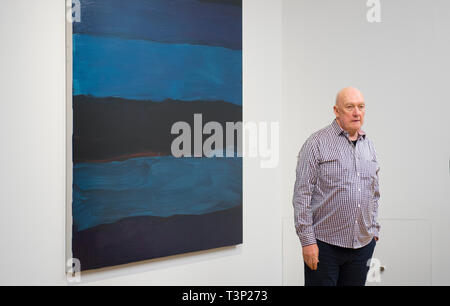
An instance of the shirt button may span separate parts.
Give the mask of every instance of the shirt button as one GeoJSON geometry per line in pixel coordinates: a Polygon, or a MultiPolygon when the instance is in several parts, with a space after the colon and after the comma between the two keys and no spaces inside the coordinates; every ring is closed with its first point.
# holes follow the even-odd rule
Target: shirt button
{"type": "Polygon", "coordinates": [[[356,219],[355,223],[357,224],[358,222],[356,219]]]}
{"type": "Polygon", "coordinates": [[[358,191],[361,191],[360,187],[359,189],[358,187],[358,191]]]}
{"type": "Polygon", "coordinates": [[[358,208],[360,208],[360,204],[358,204],[358,208]]]}

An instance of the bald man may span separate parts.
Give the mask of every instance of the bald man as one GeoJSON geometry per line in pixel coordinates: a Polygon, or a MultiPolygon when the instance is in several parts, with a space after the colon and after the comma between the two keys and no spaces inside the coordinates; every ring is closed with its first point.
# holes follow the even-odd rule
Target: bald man
{"type": "Polygon", "coordinates": [[[337,95],[334,107],[335,118],[330,125],[312,134],[303,145],[298,156],[293,202],[296,231],[301,243],[305,270],[305,285],[354,286],[364,286],[369,268],[369,263],[379,236],[380,225],[377,221],[379,192],[378,177],[379,168],[374,145],[361,128],[364,122],[365,104],[363,94],[357,88],[349,87],[341,90],[337,95]]]}

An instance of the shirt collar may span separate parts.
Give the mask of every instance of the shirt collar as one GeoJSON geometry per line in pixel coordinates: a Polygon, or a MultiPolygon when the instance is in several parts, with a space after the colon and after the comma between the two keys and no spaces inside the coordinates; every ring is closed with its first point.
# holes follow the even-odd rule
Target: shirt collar
{"type": "MultiPolygon", "coordinates": [[[[334,119],[331,125],[332,128],[336,135],[340,135],[343,134],[347,136],[348,136],[348,133],[341,128],[336,119],[334,119]]],[[[359,136],[362,136],[364,138],[366,137],[366,133],[362,130],[360,129],[358,132],[359,136]]]]}

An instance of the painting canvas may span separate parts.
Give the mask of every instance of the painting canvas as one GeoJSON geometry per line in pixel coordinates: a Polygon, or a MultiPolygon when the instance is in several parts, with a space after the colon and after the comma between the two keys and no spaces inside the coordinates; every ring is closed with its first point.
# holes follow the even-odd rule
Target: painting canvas
{"type": "Polygon", "coordinates": [[[196,251],[234,245],[242,243],[242,159],[235,146],[231,155],[211,152],[225,149],[215,142],[210,152],[199,151],[196,143],[205,144],[214,132],[205,133],[204,127],[210,121],[224,128],[213,139],[234,139],[236,144],[241,140],[238,132],[225,129],[228,123],[242,123],[242,2],[233,0],[80,0],[79,21],[72,23],[72,101],[73,123],[72,148],[72,257],[79,260],[82,271],[196,251]],[[184,142],[179,148],[188,153],[178,157],[173,154],[173,147],[181,135],[172,129],[178,121],[192,128],[190,134],[184,134],[184,142]]]}

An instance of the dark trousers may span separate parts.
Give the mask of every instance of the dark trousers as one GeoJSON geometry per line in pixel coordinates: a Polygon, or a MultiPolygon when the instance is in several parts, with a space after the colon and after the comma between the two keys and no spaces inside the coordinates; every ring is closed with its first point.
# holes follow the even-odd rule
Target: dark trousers
{"type": "Polygon", "coordinates": [[[369,266],[368,262],[372,257],[376,243],[374,238],[370,243],[362,248],[356,249],[344,248],[328,244],[321,241],[317,241],[319,252],[319,261],[317,270],[312,270],[305,264],[305,286],[364,286],[366,281],[369,266]]]}

